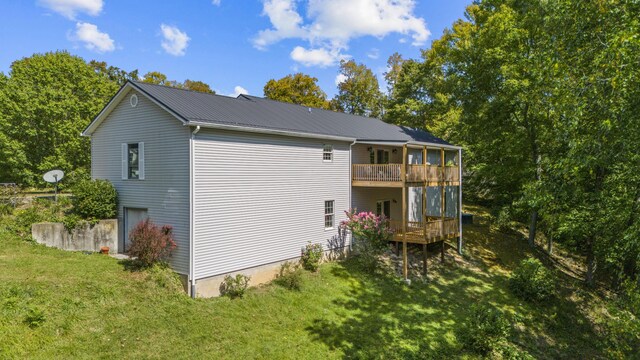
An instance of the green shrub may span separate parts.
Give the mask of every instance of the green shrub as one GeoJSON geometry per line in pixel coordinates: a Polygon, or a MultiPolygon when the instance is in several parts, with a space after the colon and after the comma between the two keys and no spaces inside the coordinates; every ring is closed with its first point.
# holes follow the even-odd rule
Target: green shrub
{"type": "Polygon", "coordinates": [[[101,219],[109,219],[117,217],[117,192],[113,185],[108,180],[82,180],[77,183],[73,189],[73,198],[74,212],[83,218],[88,220],[101,219]]]}
{"type": "Polygon", "coordinates": [[[540,301],[548,299],[553,295],[555,288],[555,277],[537,258],[528,258],[521,261],[518,267],[511,276],[509,285],[514,294],[525,300],[534,301],[540,301]]]}
{"type": "Polygon", "coordinates": [[[26,315],[24,321],[24,323],[28,325],[29,327],[34,328],[38,327],[43,324],[46,320],[45,312],[40,309],[35,308],[31,308],[26,315]]]}
{"type": "Polygon", "coordinates": [[[274,282],[279,285],[287,289],[292,290],[300,290],[302,285],[302,271],[298,265],[290,262],[284,262],[281,266],[278,274],[274,282]]]}
{"type": "Polygon", "coordinates": [[[167,260],[175,249],[176,245],[172,235],[172,226],[166,225],[161,227],[154,224],[151,220],[147,218],[136,225],[129,234],[129,239],[132,241],[128,251],[130,255],[136,257],[138,262],[145,267],[149,267],[156,263],[163,262],[167,260]]]}
{"type": "Polygon", "coordinates": [[[10,230],[16,234],[21,237],[26,237],[31,235],[31,228],[32,224],[47,221],[53,221],[47,217],[47,212],[41,208],[37,206],[31,206],[24,209],[16,210],[14,220],[9,226],[10,230]]]}
{"type": "Polygon", "coordinates": [[[510,332],[510,327],[509,322],[501,311],[487,304],[475,304],[471,306],[471,311],[470,315],[467,319],[456,331],[456,336],[458,340],[462,345],[464,350],[482,355],[486,355],[503,347],[510,332]]]}
{"type": "Polygon", "coordinates": [[[242,297],[245,293],[248,287],[250,277],[242,274],[238,274],[234,277],[229,275],[225,276],[224,280],[220,288],[220,292],[223,296],[227,296],[233,298],[242,297]]]}
{"type": "Polygon", "coordinates": [[[310,241],[305,247],[302,252],[300,261],[304,269],[314,272],[318,270],[321,261],[323,256],[324,252],[323,248],[321,244],[312,244],[310,241]]]}
{"type": "Polygon", "coordinates": [[[379,216],[371,212],[360,212],[358,213],[356,209],[352,209],[346,212],[347,219],[341,223],[341,227],[349,230],[352,235],[352,244],[357,263],[366,271],[374,271],[379,266],[379,255],[383,253],[388,247],[388,241],[392,234],[388,220],[383,216],[379,216]]]}

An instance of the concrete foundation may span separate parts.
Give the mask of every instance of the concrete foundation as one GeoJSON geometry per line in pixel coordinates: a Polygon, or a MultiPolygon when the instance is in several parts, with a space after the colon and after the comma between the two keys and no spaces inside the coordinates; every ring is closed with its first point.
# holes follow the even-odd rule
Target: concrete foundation
{"type": "Polygon", "coordinates": [[[116,219],[100,220],[96,225],[85,224],[69,232],[62,223],[38,223],[32,225],[32,236],[38,243],[65,250],[78,251],[86,251],[99,252],[101,247],[105,246],[109,247],[111,253],[118,253],[118,222],[116,219]]]}
{"type": "MultiPolygon", "coordinates": [[[[288,262],[299,263],[300,257],[290,259],[271,263],[247,269],[196,280],[196,297],[215,297],[220,296],[220,287],[224,279],[228,275],[234,277],[238,274],[242,274],[250,277],[249,287],[268,283],[276,278],[283,263],[288,262]]],[[[333,261],[345,258],[348,254],[348,247],[325,251],[324,261],[333,261]]],[[[187,293],[190,294],[190,289],[187,289],[187,293]]]]}

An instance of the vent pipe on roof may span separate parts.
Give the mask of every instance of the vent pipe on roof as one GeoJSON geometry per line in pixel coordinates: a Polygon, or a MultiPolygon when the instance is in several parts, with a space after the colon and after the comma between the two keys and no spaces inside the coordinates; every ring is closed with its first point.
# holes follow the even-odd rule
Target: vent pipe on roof
{"type": "Polygon", "coordinates": [[[309,113],[312,113],[312,108],[309,107],[308,110],[309,113]]]}

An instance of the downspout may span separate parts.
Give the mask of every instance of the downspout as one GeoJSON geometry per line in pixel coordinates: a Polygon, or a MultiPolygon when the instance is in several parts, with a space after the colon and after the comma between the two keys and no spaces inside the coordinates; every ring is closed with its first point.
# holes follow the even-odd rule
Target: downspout
{"type": "Polygon", "coordinates": [[[458,150],[459,183],[459,228],[458,249],[458,253],[462,256],[463,237],[462,230],[462,149],[458,150]]]}
{"type": "MultiPolygon", "coordinates": [[[[348,195],[349,193],[349,211],[353,207],[352,196],[352,146],[356,144],[358,140],[354,140],[350,145],[349,150],[349,185],[348,189],[349,189],[348,195]]],[[[349,248],[350,252],[352,249],[352,245],[353,239],[350,233],[351,237],[349,243],[349,248]]]]}
{"type": "Polygon", "coordinates": [[[200,130],[200,126],[196,126],[191,134],[189,143],[190,151],[190,243],[190,268],[189,272],[190,288],[191,298],[196,298],[195,266],[195,246],[194,242],[195,240],[194,223],[195,225],[194,216],[194,188],[195,184],[194,175],[194,166],[195,162],[194,157],[194,143],[195,136],[200,130]]]}

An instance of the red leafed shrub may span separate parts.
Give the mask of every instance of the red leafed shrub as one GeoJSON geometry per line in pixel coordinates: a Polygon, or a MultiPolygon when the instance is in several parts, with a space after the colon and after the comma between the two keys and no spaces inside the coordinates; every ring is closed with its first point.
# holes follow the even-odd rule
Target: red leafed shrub
{"type": "Polygon", "coordinates": [[[172,235],[172,228],[169,224],[161,227],[154,224],[149,218],[140,222],[133,228],[129,234],[129,239],[131,240],[131,244],[128,250],[130,255],[137,257],[138,261],[144,266],[150,266],[158,262],[166,261],[177,246],[172,235]]]}

